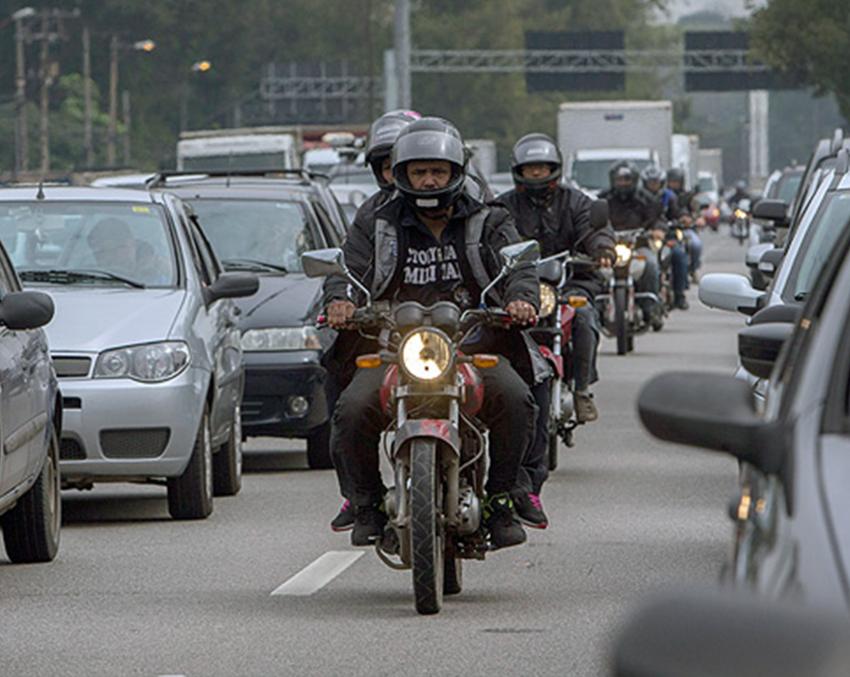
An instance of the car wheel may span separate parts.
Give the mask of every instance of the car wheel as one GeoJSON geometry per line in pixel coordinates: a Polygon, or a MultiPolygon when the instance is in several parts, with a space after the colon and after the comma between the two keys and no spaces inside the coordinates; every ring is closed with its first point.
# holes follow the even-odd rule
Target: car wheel
{"type": "Polygon", "coordinates": [[[237,405],[234,411],[234,416],[228,440],[213,457],[213,478],[214,496],[234,496],[240,491],[242,482],[242,468],[243,462],[241,415],[241,407],[237,405]]]}
{"type": "Polygon", "coordinates": [[[329,422],[314,430],[307,438],[307,454],[308,464],[311,469],[333,469],[333,464],[330,451],[330,434],[331,424],[329,422]]]}
{"type": "Polygon", "coordinates": [[[59,459],[59,446],[55,431],[50,437],[47,457],[35,484],[18,501],[14,508],[1,517],[4,542],[7,554],[12,562],[17,563],[51,562],[58,552],[61,524],[61,505],[59,459]]]}
{"type": "Polygon", "coordinates": [[[182,475],[174,478],[168,478],[167,487],[169,514],[176,519],[204,519],[212,512],[213,486],[213,464],[209,410],[205,405],[189,462],[182,475]]]}

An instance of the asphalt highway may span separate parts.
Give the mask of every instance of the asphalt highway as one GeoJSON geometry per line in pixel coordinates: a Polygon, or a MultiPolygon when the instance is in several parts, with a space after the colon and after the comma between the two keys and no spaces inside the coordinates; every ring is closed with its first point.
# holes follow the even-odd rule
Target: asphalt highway
{"type": "MultiPolygon", "coordinates": [[[[734,370],[737,332],[744,318],[700,307],[692,287],[690,311],[674,313],[661,333],[637,336],[635,354],[618,358],[609,339],[602,344],[601,381],[594,390],[601,420],[577,432],[575,448],[561,450],[561,464],[544,489],[543,499],[552,524],[547,531],[529,530],[528,544],[494,553],[484,562],[464,563],[464,593],[448,600],[439,616],[419,617],[413,609],[410,573],[388,570],[370,550],[351,548],[348,534],[333,534],[327,526],[339,505],[333,473],[306,470],[302,444],[288,440],[250,440],[243,490],[237,497],[216,500],[213,516],[201,522],[174,522],[167,515],[164,489],[154,486],[102,485],[89,492],[65,492],[62,542],[58,560],[48,565],[10,565],[0,546],[0,675],[147,675],[348,675],[605,675],[611,637],[636,601],[651,590],[672,585],[702,585],[716,580],[732,539],[726,505],[735,488],[736,464],[724,456],[656,442],[639,426],[635,406],[637,392],[650,375],[669,369],[734,370]]],[[[706,234],[705,271],[743,271],[743,249],[726,234],[706,234]]]]}

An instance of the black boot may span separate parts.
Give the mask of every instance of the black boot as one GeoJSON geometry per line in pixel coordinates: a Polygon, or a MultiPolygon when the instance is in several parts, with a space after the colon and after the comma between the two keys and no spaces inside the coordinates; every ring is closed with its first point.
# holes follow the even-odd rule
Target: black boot
{"type": "Polygon", "coordinates": [[[499,493],[489,497],[484,508],[485,524],[489,530],[491,543],[497,548],[502,548],[521,544],[526,541],[525,531],[514,514],[512,501],[507,493],[499,493]]]}
{"type": "Polygon", "coordinates": [[[387,521],[387,516],[378,504],[367,506],[359,506],[355,508],[355,520],[351,536],[351,543],[355,546],[366,546],[374,544],[383,535],[384,527],[387,521]]]}

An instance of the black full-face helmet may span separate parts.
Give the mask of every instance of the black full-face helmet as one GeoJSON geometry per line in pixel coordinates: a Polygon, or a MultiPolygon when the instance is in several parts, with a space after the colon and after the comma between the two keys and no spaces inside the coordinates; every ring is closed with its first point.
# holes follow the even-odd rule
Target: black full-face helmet
{"type": "Polygon", "coordinates": [[[532,195],[548,193],[554,189],[561,175],[563,163],[561,153],[553,139],[546,134],[538,133],[532,133],[524,136],[518,140],[513,149],[511,159],[511,167],[513,179],[517,189],[527,192],[532,195]],[[539,179],[527,178],[522,175],[522,166],[533,164],[546,164],[550,166],[551,172],[548,177],[539,179]]]}
{"type": "Polygon", "coordinates": [[[405,127],[421,117],[413,111],[405,110],[394,110],[384,114],[373,122],[369,131],[365,152],[365,164],[370,166],[379,186],[386,191],[391,188],[392,184],[383,180],[382,165],[385,159],[391,156],[393,146],[399,134],[405,127]]]}
{"type": "Polygon", "coordinates": [[[448,121],[435,117],[425,117],[408,125],[399,135],[393,148],[392,157],[392,169],[396,187],[408,201],[412,205],[418,210],[439,212],[451,206],[463,191],[466,174],[468,155],[457,129],[448,121]],[[432,190],[416,190],[410,182],[407,169],[409,162],[430,160],[449,162],[451,169],[451,176],[447,186],[432,190]]]}
{"type": "Polygon", "coordinates": [[[609,171],[609,177],[610,187],[619,198],[626,199],[634,195],[637,189],[639,177],[639,172],[637,168],[633,163],[626,161],[618,161],[612,165],[609,171]]]}
{"type": "Polygon", "coordinates": [[[641,182],[646,190],[654,194],[660,192],[664,187],[666,180],[666,174],[658,165],[649,165],[641,171],[641,182]],[[658,184],[655,189],[651,188],[654,184],[658,184]]]}
{"type": "Polygon", "coordinates": [[[680,168],[675,167],[667,170],[667,183],[670,188],[679,193],[685,189],[685,176],[684,171],[680,168]],[[674,188],[671,184],[678,186],[674,188]]]}

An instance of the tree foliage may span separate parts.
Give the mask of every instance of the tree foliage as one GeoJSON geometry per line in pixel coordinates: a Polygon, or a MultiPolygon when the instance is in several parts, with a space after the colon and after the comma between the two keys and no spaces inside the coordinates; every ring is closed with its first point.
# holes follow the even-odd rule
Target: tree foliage
{"type": "Polygon", "coordinates": [[[752,25],[754,44],[760,56],[787,76],[796,84],[814,86],[819,93],[832,93],[836,96],[843,115],[850,120],[850,72],[846,65],[846,56],[850,51],[850,2],[834,0],[770,0],[768,4],[754,13],[752,25]]]}
{"type": "MultiPolygon", "coordinates": [[[[130,90],[133,112],[132,144],[136,163],[148,167],[171,165],[184,102],[190,127],[228,126],[235,104],[255,96],[264,65],[273,62],[346,59],[359,73],[381,72],[383,51],[392,46],[393,0],[167,0],[27,0],[34,7],[81,8],[81,19],[67,21],[67,40],[51,46],[51,59],[59,63],[61,78],[51,91],[52,152],[55,167],[82,166],[82,64],[81,29],[84,22],[92,32],[92,76],[98,91],[95,126],[97,161],[104,162],[105,118],[110,36],[117,33],[124,44],[151,37],[158,45],[151,55],[121,49],[119,88],[130,90]],[[192,62],[208,58],[214,66],[206,75],[191,72],[192,62]]],[[[646,25],[650,12],[664,0],[464,0],[412,0],[413,48],[522,48],[525,30],[627,30],[627,42],[643,46],[659,37],[646,25]]],[[[575,95],[527,93],[522,74],[463,75],[453,76],[415,74],[413,82],[414,108],[454,119],[466,136],[495,138],[504,151],[520,134],[536,129],[554,133],[556,104],[575,95]]],[[[6,103],[14,91],[14,45],[12,25],[0,24],[0,167],[11,165],[12,106],[6,103]]],[[[626,95],[648,96],[658,93],[658,83],[651,77],[629,78],[626,95]]],[[[29,66],[28,95],[31,102],[37,101],[38,44],[26,47],[29,66]]],[[[22,4],[17,0],[0,0],[0,17],[8,16],[22,4]]],[[[31,117],[31,131],[38,119],[31,117]]]]}

